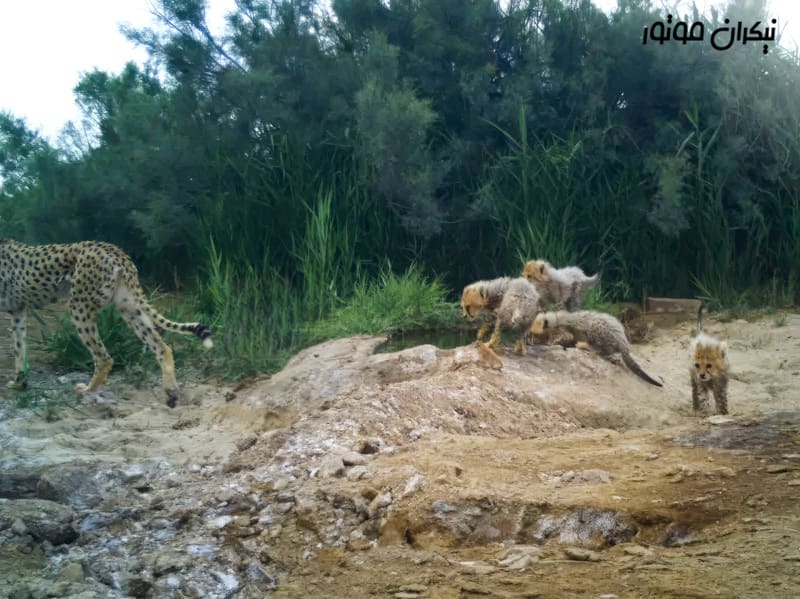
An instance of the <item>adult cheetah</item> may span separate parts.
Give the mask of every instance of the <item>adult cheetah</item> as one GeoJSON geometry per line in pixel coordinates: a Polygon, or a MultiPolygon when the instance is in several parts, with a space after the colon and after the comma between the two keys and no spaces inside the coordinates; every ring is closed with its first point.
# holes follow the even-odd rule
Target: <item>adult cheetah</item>
{"type": "Polygon", "coordinates": [[[29,308],[40,308],[65,297],[69,297],[69,310],[72,321],[83,344],[91,353],[94,364],[94,373],[88,385],[78,384],[75,390],[81,393],[96,391],[105,381],[114,363],[97,332],[96,318],[101,309],[113,304],[128,325],[155,354],[162,371],[162,385],[168,407],[176,406],[178,395],[172,351],[161,338],[159,330],[198,335],[207,349],[213,346],[209,327],[199,323],[178,323],[167,320],[148,303],[140,286],[136,267],[122,249],[110,243],[89,241],[67,244],[27,245],[8,239],[0,239],[0,311],[9,312],[12,318],[16,377],[7,386],[22,390],[26,385],[26,313],[29,308]]]}

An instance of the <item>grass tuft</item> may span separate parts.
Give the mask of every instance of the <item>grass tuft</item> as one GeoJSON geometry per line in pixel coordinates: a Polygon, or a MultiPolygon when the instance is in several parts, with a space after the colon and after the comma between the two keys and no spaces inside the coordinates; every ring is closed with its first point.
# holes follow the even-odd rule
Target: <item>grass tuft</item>
{"type": "Polygon", "coordinates": [[[457,318],[456,305],[446,301],[447,291],[438,279],[429,282],[419,267],[413,265],[401,274],[393,273],[388,263],[381,271],[376,281],[367,282],[363,280],[358,283],[350,300],[342,307],[335,310],[330,317],[313,323],[310,328],[310,335],[313,340],[321,340],[357,334],[380,334],[402,330],[454,328],[457,318]]]}

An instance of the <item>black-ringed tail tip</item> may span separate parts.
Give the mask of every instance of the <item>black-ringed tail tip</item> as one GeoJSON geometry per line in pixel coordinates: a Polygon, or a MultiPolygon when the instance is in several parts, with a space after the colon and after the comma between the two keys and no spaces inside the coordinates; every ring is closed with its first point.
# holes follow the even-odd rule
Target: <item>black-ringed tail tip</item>
{"type": "Polygon", "coordinates": [[[197,324],[194,328],[194,334],[202,340],[202,344],[204,348],[209,349],[213,348],[213,342],[211,338],[211,331],[208,325],[202,324],[197,324]]]}

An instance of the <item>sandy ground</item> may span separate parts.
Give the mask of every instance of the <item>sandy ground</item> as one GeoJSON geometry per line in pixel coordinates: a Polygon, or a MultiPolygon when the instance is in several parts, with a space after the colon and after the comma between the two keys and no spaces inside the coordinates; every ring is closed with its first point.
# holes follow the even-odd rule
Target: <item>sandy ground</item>
{"type": "MultiPolygon", "coordinates": [[[[138,390],[112,382],[107,390],[57,412],[0,406],[0,590],[0,596],[305,597],[781,597],[800,596],[800,316],[790,313],[778,327],[773,319],[706,323],[706,331],[728,340],[733,371],[728,419],[692,413],[687,369],[691,318],[657,318],[633,354],[646,371],[664,382],[663,389],[648,385],[620,366],[576,349],[532,346],[524,358],[505,351],[502,370],[487,367],[473,344],[445,351],[428,344],[393,353],[375,353],[383,340],[363,337],[332,341],[300,352],[280,373],[233,386],[185,384],[182,401],[174,411],[164,407],[155,382],[138,390]],[[30,506],[55,510],[74,535],[48,529],[29,514],[30,506]]],[[[59,386],[42,374],[41,388],[59,386]]]]}

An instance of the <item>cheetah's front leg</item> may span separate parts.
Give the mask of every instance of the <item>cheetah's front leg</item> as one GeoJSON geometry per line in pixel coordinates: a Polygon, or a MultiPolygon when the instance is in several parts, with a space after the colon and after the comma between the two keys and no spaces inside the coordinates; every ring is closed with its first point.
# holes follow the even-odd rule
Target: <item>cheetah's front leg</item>
{"type": "Polygon", "coordinates": [[[715,402],[718,414],[728,414],[727,385],[727,380],[716,381],[713,390],[715,402]]]}
{"type": "Polygon", "coordinates": [[[96,323],[97,312],[92,312],[80,307],[74,300],[70,302],[70,315],[79,337],[83,344],[92,355],[94,366],[94,373],[88,385],[82,384],[77,384],[74,389],[79,393],[91,392],[97,390],[106,380],[113,366],[113,361],[101,340],[96,323]]]}
{"type": "Polygon", "coordinates": [[[694,376],[691,377],[692,391],[692,411],[699,412],[704,409],[708,401],[708,390],[703,386],[701,386],[694,376]]]}
{"type": "Polygon", "coordinates": [[[499,318],[495,320],[494,327],[492,335],[487,343],[487,347],[493,349],[499,345],[501,338],[501,322],[499,318]]]}
{"type": "Polygon", "coordinates": [[[26,311],[11,313],[12,323],[12,330],[14,343],[15,371],[15,378],[7,383],[7,387],[16,390],[23,390],[27,388],[27,369],[26,328],[26,311]]]}
{"type": "Polygon", "coordinates": [[[484,320],[477,333],[476,339],[480,342],[494,325],[496,320],[495,315],[491,313],[487,314],[484,320]]]}

